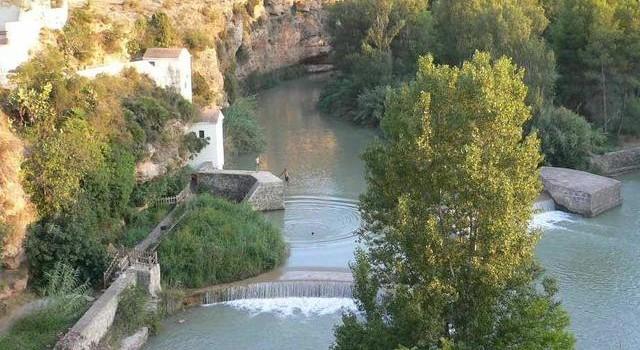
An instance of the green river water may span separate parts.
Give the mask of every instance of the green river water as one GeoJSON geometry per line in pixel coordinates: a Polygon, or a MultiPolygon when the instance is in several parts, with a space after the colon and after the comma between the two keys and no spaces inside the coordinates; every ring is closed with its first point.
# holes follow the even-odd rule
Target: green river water
{"type": "MultiPolygon", "coordinates": [[[[315,107],[323,81],[321,77],[306,77],[263,92],[258,96],[259,122],[264,127],[268,145],[261,157],[261,168],[278,174],[286,167],[292,179],[286,190],[286,211],[265,214],[268,218],[281,227],[291,247],[291,254],[283,270],[300,270],[347,271],[356,243],[354,232],[360,225],[356,199],[364,191],[363,164],[359,156],[369,142],[377,136],[374,130],[357,127],[334,116],[321,115],[315,107]]],[[[578,349],[640,349],[640,268],[637,262],[640,256],[640,175],[623,176],[624,205],[591,220],[556,211],[536,215],[533,224],[542,228],[544,233],[536,254],[549,274],[559,281],[561,299],[571,316],[578,349]]],[[[341,311],[354,308],[352,300],[335,298],[277,298],[244,300],[193,308],[166,320],[160,334],[150,339],[145,349],[292,349],[327,349],[333,341],[333,327],[340,322],[341,311]]],[[[255,169],[255,155],[227,160],[226,168],[255,169]]]]}

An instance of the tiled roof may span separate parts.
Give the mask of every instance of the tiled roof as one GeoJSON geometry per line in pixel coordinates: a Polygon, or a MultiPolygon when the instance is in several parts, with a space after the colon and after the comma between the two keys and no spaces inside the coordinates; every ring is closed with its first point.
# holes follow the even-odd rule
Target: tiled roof
{"type": "Polygon", "coordinates": [[[143,59],[149,59],[170,58],[178,58],[182,52],[183,48],[148,48],[145,52],[143,59]]]}

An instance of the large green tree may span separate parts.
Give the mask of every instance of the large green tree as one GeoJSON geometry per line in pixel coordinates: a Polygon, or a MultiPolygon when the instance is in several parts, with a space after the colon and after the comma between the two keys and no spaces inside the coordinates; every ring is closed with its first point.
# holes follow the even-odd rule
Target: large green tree
{"type": "Polygon", "coordinates": [[[607,132],[640,132],[640,111],[636,107],[639,102],[640,74],[640,2],[631,0],[567,0],[560,3],[556,21],[551,28],[551,40],[558,59],[558,68],[560,75],[558,83],[558,93],[560,101],[567,107],[589,117],[591,121],[597,122],[607,132]]]}
{"type": "Polygon", "coordinates": [[[433,13],[438,41],[436,56],[438,60],[448,64],[460,64],[471,57],[476,50],[486,51],[497,57],[504,55],[510,57],[521,67],[525,69],[525,82],[529,88],[527,102],[536,111],[542,107],[544,101],[553,97],[555,78],[555,61],[553,53],[547,46],[542,36],[548,25],[548,21],[543,6],[539,0],[436,0],[433,6],[433,13]]]}
{"type": "Polygon", "coordinates": [[[344,325],[337,328],[335,349],[396,349],[402,346],[419,349],[571,349],[575,341],[567,329],[569,318],[554,298],[555,287],[551,280],[545,280],[540,290],[533,285],[542,275],[534,260],[534,248],[539,235],[529,229],[533,203],[540,190],[537,168],[541,160],[538,138],[534,135],[523,137],[523,126],[530,118],[531,112],[524,102],[527,90],[522,81],[524,73],[505,57],[493,62],[488,54],[478,53],[461,67],[439,66],[429,57],[421,59],[416,80],[390,96],[382,126],[388,141],[373,146],[365,153],[368,187],[361,203],[367,230],[362,235],[369,248],[366,252],[359,252],[354,267],[355,293],[360,315],[345,314],[344,325]]]}
{"type": "Polygon", "coordinates": [[[342,74],[339,78],[329,84],[322,93],[320,104],[321,109],[339,114],[358,123],[375,125],[379,123],[379,111],[383,109],[383,103],[388,86],[407,75],[415,73],[415,64],[419,56],[427,52],[432,43],[431,17],[425,1],[407,0],[348,0],[334,3],[329,9],[328,28],[331,35],[335,61],[342,74]]]}

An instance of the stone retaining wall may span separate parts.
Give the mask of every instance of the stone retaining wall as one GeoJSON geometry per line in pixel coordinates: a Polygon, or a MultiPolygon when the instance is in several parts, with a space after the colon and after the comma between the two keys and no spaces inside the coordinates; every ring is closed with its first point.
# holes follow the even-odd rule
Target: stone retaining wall
{"type": "Polygon", "coordinates": [[[636,147],[598,155],[592,156],[590,160],[592,167],[598,170],[602,174],[608,176],[615,176],[640,169],[640,147],[636,147]]]}
{"type": "Polygon", "coordinates": [[[198,192],[207,192],[227,199],[236,202],[245,202],[249,204],[256,210],[264,211],[284,209],[284,185],[282,180],[271,173],[266,171],[217,170],[204,170],[196,173],[198,192]]]}
{"type": "Polygon", "coordinates": [[[79,350],[90,349],[104,337],[114,320],[118,305],[120,296],[124,290],[131,286],[135,285],[137,280],[135,271],[127,271],[114,281],[111,285],[93,304],[89,309],[62,339],[56,344],[55,349],[60,350],[79,350]]]}
{"type": "Polygon", "coordinates": [[[150,266],[137,264],[128,269],[117,278],[91,306],[87,311],[61,340],[55,346],[55,350],[84,350],[93,349],[102,339],[106,334],[113,323],[118,306],[121,294],[130,286],[141,285],[148,289],[151,296],[156,296],[159,291],[160,281],[160,268],[158,264],[150,266]]]}

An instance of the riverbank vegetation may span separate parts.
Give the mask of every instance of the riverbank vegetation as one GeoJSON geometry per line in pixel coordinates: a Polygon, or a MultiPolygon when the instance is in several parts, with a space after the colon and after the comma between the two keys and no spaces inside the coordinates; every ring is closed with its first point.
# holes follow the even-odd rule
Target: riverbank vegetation
{"type": "Polygon", "coordinates": [[[132,286],[123,291],[119,299],[118,305],[112,326],[111,326],[101,342],[100,349],[119,349],[123,339],[132,335],[144,327],[148,328],[151,334],[155,333],[159,325],[160,318],[157,311],[149,308],[150,296],[147,290],[139,286],[132,286]]]}
{"type": "Polygon", "coordinates": [[[235,99],[234,103],[223,111],[225,118],[224,123],[225,145],[225,150],[229,153],[233,154],[254,153],[258,153],[264,150],[266,143],[263,128],[256,122],[256,111],[257,105],[254,97],[239,97],[235,99]]]}
{"type": "MultiPolygon", "coordinates": [[[[195,150],[179,126],[194,119],[197,112],[191,104],[175,92],[156,87],[149,79],[132,71],[126,71],[120,76],[103,76],[90,80],[75,75],[61,53],[50,47],[20,67],[13,78],[15,88],[3,92],[5,102],[2,106],[11,121],[12,128],[29,150],[28,156],[22,163],[22,184],[39,216],[28,233],[25,244],[30,270],[30,285],[41,288],[45,275],[61,260],[77,268],[82,280],[88,280],[93,284],[100,280],[109,255],[108,248],[120,240],[133,211],[145,195],[151,196],[149,186],[136,184],[136,163],[154,157],[148,150],[151,143],[156,150],[171,149],[166,161],[169,167],[175,166],[195,150]]],[[[146,203],[152,202],[155,197],[178,194],[166,192],[176,186],[166,186],[156,190],[146,203]]]]}
{"type": "Polygon", "coordinates": [[[489,53],[477,53],[460,67],[437,65],[431,55],[420,59],[415,80],[389,95],[381,125],[387,142],[374,144],[365,153],[368,188],[360,200],[366,227],[360,235],[367,244],[367,250],[358,252],[353,267],[358,314],[348,312],[336,332],[335,349],[510,349],[514,348],[572,349],[575,341],[568,328],[570,319],[557,300],[555,282],[542,276],[541,267],[534,261],[534,249],[539,235],[529,229],[533,203],[540,191],[538,166],[542,159],[537,136],[533,134],[523,137],[523,129],[531,117],[524,80],[525,74],[509,58],[492,59],[489,53]]]}
{"type": "Polygon", "coordinates": [[[79,274],[68,265],[58,262],[53,269],[46,273],[46,286],[41,292],[46,298],[42,307],[17,320],[4,336],[0,336],[0,348],[8,350],[39,350],[53,347],[58,339],[59,334],[66,331],[84,312],[87,304],[86,295],[88,291],[88,284],[80,282],[79,274]]]}
{"type": "Polygon", "coordinates": [[[287,251],[282,235],[277,229],[258,213],[246,204],[236,204],[204,194],[186,204],[187,214],[175,231],[163,240],[158,250],[163,279],[169,286],[178,285],[189,288],[195,288],[246,279],[277,267],[284,261],[287,251]]]}
{"type": "Polygon", "coordinates": [[[621,0],[604,3],[596,1],[502,1],[484,0],[471,4],[464,0],[434,0],[430,2],[410,0],[348,0],[333,4],[329,9],[328,29],[333,39],[333,58],[341,74],[325,88],[319,103],[321,109],[340,114],[357,123],[378,126],[384,113],[386,97],[393,88],[411,80],[416,71],[415,63],[420,55],[431,54],[437,63],[459,66],[477,50],[488,52],[494,57],[507,56],[525,70],[524,81],[528,88],[526,101],[535,116],[526,126],[527,131],[535,129],[541,136],[546,164],[586,169],[590,153],[599,152],[626,139],[640,137],[639,91],[640,53],[640,6],[638,2],[621,0]]]}

